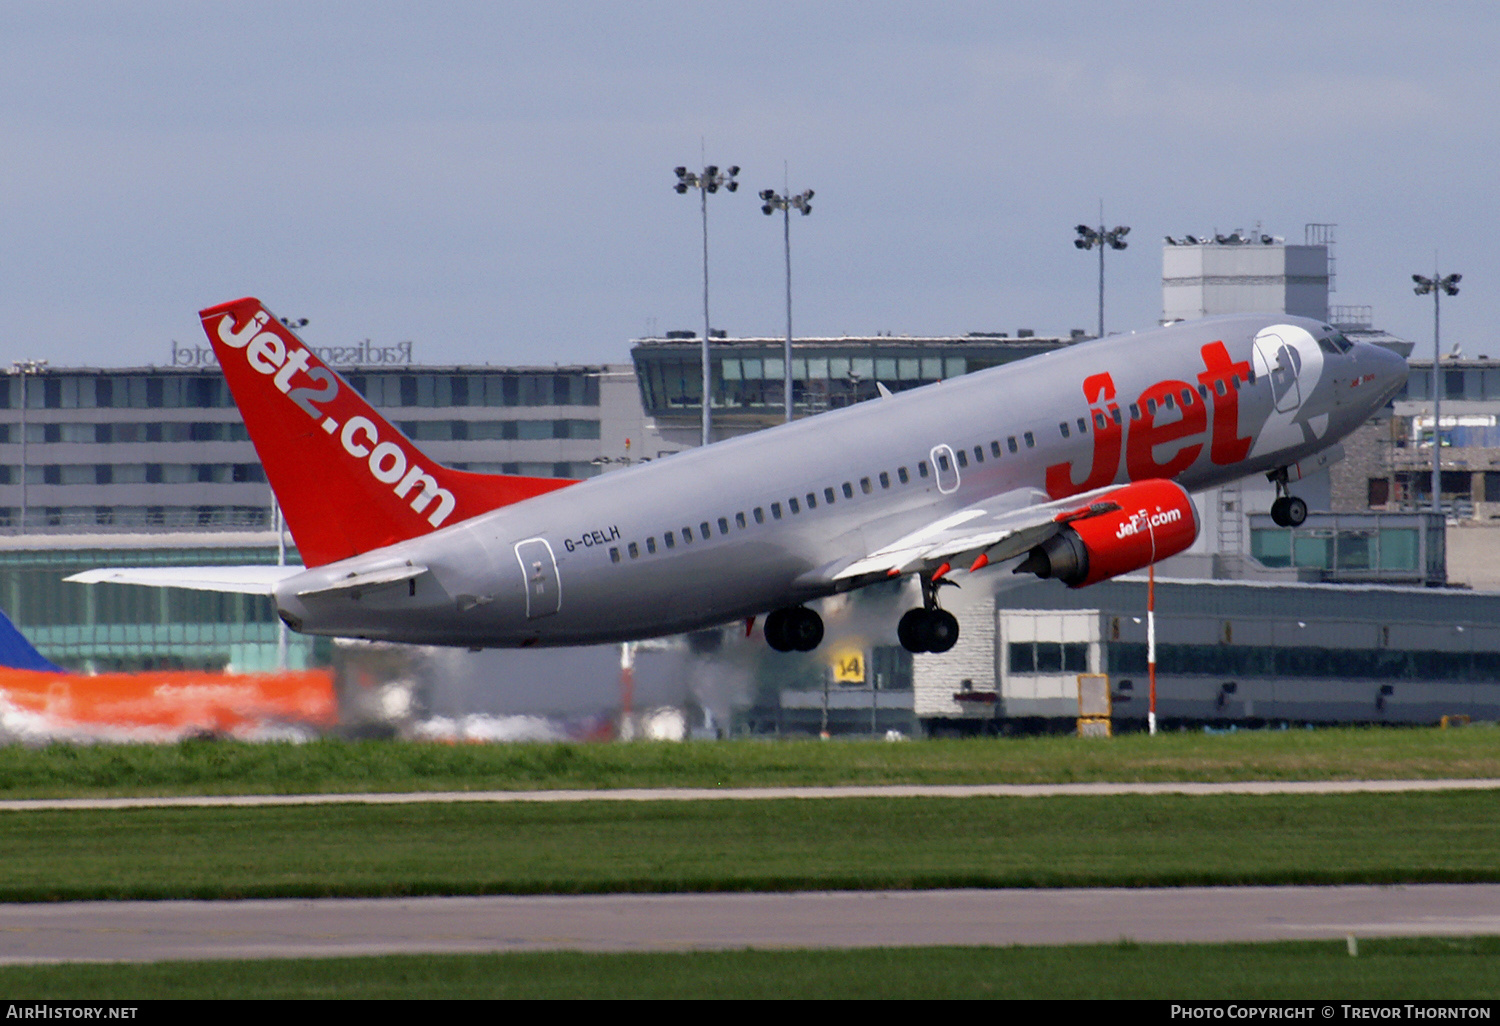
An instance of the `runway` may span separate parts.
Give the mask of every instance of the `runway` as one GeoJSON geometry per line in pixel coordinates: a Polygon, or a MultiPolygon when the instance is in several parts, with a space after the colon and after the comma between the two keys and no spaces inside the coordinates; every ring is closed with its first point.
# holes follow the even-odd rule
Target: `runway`
{"type": "Polygon", "coordinates": [[[958,945],[1046,945],[1082,943],[1271,941],[1383,936],[1500,934],[1500,884],[1367,887],[990,890],[487,897],[400,899],[94,902],[0,906],[0,963],[360,956],[401,952],[640,951],[958,945]]]}
{"type": "Polygon", "coordinates": [[[1168,794],[1195,795],[1249,795],[1425,792],[1500,789],[1500,779],[1411,779],[1403,780],[1179,782],[1027,784],[809,786],[801,787],[566,789],[510,791],[427,792],[136,797],[89,799],[29,799],[0,801],[0,811],[23,811],[181,807],[235,807],[343,804],[498,803],[823,799],[875,797],[1013,797],[1104,796],[1168,794]]]}

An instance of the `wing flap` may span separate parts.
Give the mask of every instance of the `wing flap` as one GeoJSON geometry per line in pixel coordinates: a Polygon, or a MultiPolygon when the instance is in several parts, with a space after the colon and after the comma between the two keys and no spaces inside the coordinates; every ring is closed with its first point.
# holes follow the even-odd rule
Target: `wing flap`
{"type": "Polygon", "coordinates": [[[946,562],[967,569],[983,555],[991,563],[1019,556],[1044,541],[1071,520],[1093,516],[1119,508],[1102,498],[1120,486],[1110,485],[1103,488],[1058,500],[1048,501],[1044,493],[1033,489],[1020,489],[998,495],[985,502],[944,517],[857,560],[832,575],[835,582],[865,577],[889,577],[937,567],[946,562]]]}

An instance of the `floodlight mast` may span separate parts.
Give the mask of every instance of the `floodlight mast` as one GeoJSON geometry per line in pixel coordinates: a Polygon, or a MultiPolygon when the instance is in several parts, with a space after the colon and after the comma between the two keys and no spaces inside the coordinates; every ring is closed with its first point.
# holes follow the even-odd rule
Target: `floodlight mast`
{"type": "Polygon", "coordinates": [[[1440,423],[1441,386],[1440,367],[1441,354],[1440,345],[1440,300],[1442,294],[1457,295],[1462,274],[1454,273],[1444,277],[1436,269],[1433,277],[1429,278],[1419,274],[1413,274],[1414,293],[1418,295],[1432,294],[1434,299],[1434,355],[1432,375],[1433,415],[1433,451],[1431,479],[1432,499],[1432,511],[1441,514],[1441,446],[1440,423]]]}
{"type": "Polygon", "coordinates": [[[1100,226],[1096,229],[1079,223],[1075,229],[1078,236],[1073,243],[1079,250],[1099,249],[1098,322],[1098,337],[1104,337],[1104,252],[1106,248],[1121,250],[1128,248],[1124,238],[1130,231],[1130,226],[1118,226],[1108,230],[1103,223],[1101,204],[1100,226]]]}
{"type": "Polygon", "coordinates": [[[777,194],[774,190],[767,189],[760,192],[758,197],[763,201],[762,212],[769,217],[778,209],[784,213],[784,235],[786,302],[786,334],[784,354],[784,401],[785,421],[790,422],[793,418],[792,318],[791,269],[790,254],[790,210],[794,208],[805,216],[811,213],[811,201],[815,193],[810,189],[794,196],[777,194]]]}
{"type": "Polygon", "coordinates": [[[736,177],[740,170],[739,166],[731,166],[724,170],[714,165],[706,165],[701,172],[691,172],[683,165],[673,169],[677,179],[674,190],[683,195],[690,189],[699,189],[701,198],[703,237],[703,291],[704,329],[701,350],[702,374],[701,418],[702,430],[701,445],[708,445],[711,439],[711,376],[710,353],[709,282],[707,214],[706,198],[709,193],[717,192],[721,186],[731,193],[738,189],[736,177]]]}

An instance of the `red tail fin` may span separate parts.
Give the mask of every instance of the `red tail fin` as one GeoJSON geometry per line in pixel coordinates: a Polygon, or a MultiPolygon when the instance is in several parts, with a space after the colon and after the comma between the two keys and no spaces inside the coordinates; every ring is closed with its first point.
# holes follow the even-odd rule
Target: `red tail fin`
{"type": "Polygon", "coordinates": [[[433,531],[487,511],[574,483],[570,480],[470,473],[443,468],[424,454],[269,313],[257,299],[246,298],[200,311],[201,320],[305,564],[314,567],[433,531]]]}

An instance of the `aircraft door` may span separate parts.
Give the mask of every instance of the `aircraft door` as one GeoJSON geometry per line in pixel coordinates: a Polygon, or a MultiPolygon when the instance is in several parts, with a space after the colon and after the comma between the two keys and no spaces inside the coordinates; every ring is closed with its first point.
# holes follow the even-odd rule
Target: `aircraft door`
{"type": "Polygon", "coordinates": [[[560,608],[560,580],[554,555],[549,542],[540,538],[533,538],[515,544],[515,553],[520,564],[525,582],[528,620],[556,614],[560,608]]]}
{"type": "Polygon", "coordinates": [[[960,477],[954,452],[948,444],[944,443],[931,448],[930,455],[938,488],[941,494],[950,494],[959,487],[960,477]]]}
{"type": "Polygon", "coordinates": [[[1285,413],[1294,411],[1300,407],[1302,399],[1299,377],[1302,366],[1302,356],[1298,348],[1289,344],[1278,335],[1270,332],[1263,332],[1254,339],[1254,352],[1257,376],[1263,376],[1270,381],[1276,411],[1285,413]]]}

